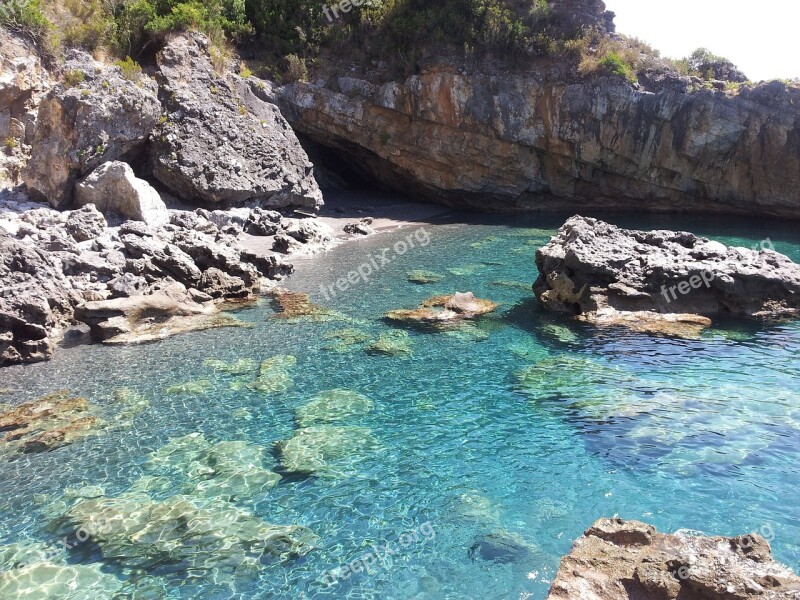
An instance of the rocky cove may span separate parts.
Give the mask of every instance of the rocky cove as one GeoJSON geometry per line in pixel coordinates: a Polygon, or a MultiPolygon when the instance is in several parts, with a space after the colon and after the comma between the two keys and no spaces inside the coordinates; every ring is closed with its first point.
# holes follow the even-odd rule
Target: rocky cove
{"type": "Polygon", "coordinates": [[[1,526],[0,587],[3,597],[105,598],[348,597],[360,594],[399,597],[700,598],[792,598],[799,588],[796,518],[797,371],[800,243],[791,225],[770,220],[746,225],[735,214],[797,218],[798,87],[776,82],[727,92],[674,76],[633,86],[612,77],[579,84],[440,66],[389,84],[360,73],[285,86],[217,68],[209,39],[194,33],[172,37],[150,72],[132,75],[81,52],[69,53],[61,76],[46,72],[26,41],[2,32],[1,125],[20,142],[1,159],[10,182],[0,204],[0,375],[3,489],[1,526]],[[416,225],[431,239],[329,298],[318,293],[407,237],[416,225]],[[417,205],[373,192],[331,191],[349,179],[452,207],[490,212],[579,211],[599,218],[566,214],[487,218],[417,205]],[[435,533],[375,570],[351,567],[369,544],[380,545],[424,523],[435,533]],[[728,220],[645,215],[667,211],[720,213],[728,220]],[[714,274],[690,292],[664,296],[704,273],[714,274]],[[351,574],[330,585],[321,576],[344,563],[351,574]],[[769,236],[774,249],[746,249],[769,236]],[[618,513],[659,526],[614,518],[590,523],[618,513]],[[635,209],[639,213],[603,213],[601,209],[635,209]],[[53,552],[61,537],[74,542],[53,552]]]}

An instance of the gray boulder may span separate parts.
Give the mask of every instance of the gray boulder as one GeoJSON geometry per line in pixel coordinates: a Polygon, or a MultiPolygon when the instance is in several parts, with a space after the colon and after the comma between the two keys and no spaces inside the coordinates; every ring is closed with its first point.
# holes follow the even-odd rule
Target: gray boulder
{"type": "Polygon", "coordinates": [[[57,330],[68,324],[72,311],[70,307],[80,299],[68,283],[57,262],[51,259],[45,251],[12,237],[0,227],[0,366],[25,362],[36,362],[49,359],[54,351],[51,336],[57,330]]]}
{"type": "Polygon", "coordinates": [[[141,221],[151,227],[157,228],[170,221],[166,206],[157,191],[145,181],[136,177],[131,167],[126,163],[118,161],[109,161],[99,167],[77,185],[75,191],[75,203],[80,206],[93,204],[105,215],[116,215],[137,221],[141,221]]]}
{"type": "Polygon", "coordinates": [[[701,315],[708,318],[720,315],[749,318],[797,315],[800,311],[800,267],[787,257],[769,249],[751,249],[730,247],[686,232],[625,230],[596,219],[577,216],[568,220],[546,246],[537,251],[536,262],[540,275],[532,288],[544,308],[559,312],[574,315],[591,322],[637,326],[643,322],[674,321],[677,316],[701,315]]]}
{"type": "Polygon", "coordinates": [[[211,207],[253,204],[269,207],[295,206],[316,209],[322,204],[322,195],[313,176],[313,167],[292,130],[276,106],[255,96],[250,88],[236,74],[218,75],[212,63],[209,40],[201,34],[187,33],[171,40],[159,55],[159,80],[162,100],[169,113],[168,120],[153,137],[151,153],[154,176],[182,200],[211,207]]]}
{"type": "Polygon", "coordinates": [[[101,235],[107,228],[107,223],[103,215],[99,212],[95,206],[90,204],[74,211],[70,211],[66,220],[66,230],[76,242],[82,242],[94,239],[101,235]]]}
{"type": "Polygon", "coordinates": [[[158,121],[161,111],[155,82],[144,76],[136,82],[126,79],[119,68],[94,61],[88,54],[77,51],[69,51],[65,67],[69,82],[54,87],[41,102],[36,133],[31,152],[35,159],[29,162],[23,174],[23,178],[33,199],[49,202],[53,207],[66,207],[72,204],[75,182],[107,161],[119,159],[142,148],[158,121]]]}

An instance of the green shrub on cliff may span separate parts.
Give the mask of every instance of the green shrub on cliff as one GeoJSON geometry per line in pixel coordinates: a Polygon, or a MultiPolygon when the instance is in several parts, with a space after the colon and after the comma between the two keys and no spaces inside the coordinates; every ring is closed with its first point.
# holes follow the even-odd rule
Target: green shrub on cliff
{"type": "Polygon", "coordinates": [[[250,33],[251,29],[246,17],[244,0],[208,0],[201,2],[192,0],[187,2],[178,0],[123,0],[113,9],[113,17],[117,28],[114,38],[114,45],[119,54],[136,56],[153,44],[160,41],[171,32],[195,29],[204,32],[216,43],[221,43],[226,40],[235,40],[250,33]]]}
{"type": "Polygon", "coordinates": [[[631,82],[636,82],[637,80],[632,67],[619,55],[611,51],[601,59],[598,64],[598,71],[608,75],[623,77],[631,82]]]}
{"type": "Polygon", "coordinates": [[[51,26],[50,22],[42,11],[40,0],[4,0],[0,5],[0,26],[25,36],[38,44],[43,43],[51,26]]]}

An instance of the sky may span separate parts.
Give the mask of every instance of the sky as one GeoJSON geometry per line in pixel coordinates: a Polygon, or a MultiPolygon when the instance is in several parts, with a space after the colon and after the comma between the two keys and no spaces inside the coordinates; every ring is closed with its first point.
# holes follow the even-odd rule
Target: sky
{"type": "Polygon", "coordinates": [[[608,9],[616,13],[617,33],[638,37],[660,51],[662,55],[677,58],[685,57],[698,47],[705,47],[717,54],[727,57],[752,80],[800,78],[800,0],[604,0],[608,9]]]}

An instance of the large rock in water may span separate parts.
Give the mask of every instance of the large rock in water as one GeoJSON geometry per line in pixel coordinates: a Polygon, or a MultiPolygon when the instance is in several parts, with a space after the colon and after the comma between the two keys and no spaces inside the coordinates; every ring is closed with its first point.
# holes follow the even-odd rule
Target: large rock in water
{"type": "Polygon", "coordinates": [[[296,131],[317,144],[332,150],[362,176],[405,193],[413,193],[450,206],[491,211],[580,210],[587,207],[658,211],[673,210],[800,216],[800,85],[774,82],[743,86],[737,93],[706,89],[693,90],[690,80],[677,77],[648,91],[618,79],[605,77],[587,81],[553,73],[554,66],[550,60],[546,66],[534,66],[521,73],[498,72],[487,67],[470,68],[469,74],[458,65],[438,64],[404,80],[386,82],[334,76],[325,82],[293,83],[277,90],[281,110],[296,131]]]}
{"type": "Polygon", "coordinates": [[[785,256],[769,249],[757,250],[730,247],[686,232],[625,230],[596,219],[575,216],[567,221],[549,243],[537,252],[536,263],[540,274],[533,287],[537,297],[546,309],[578,316],[582,319],[600,324],[634,324],[649,321],[675,321],[677,315],[691,321],[691,315],[749,317],[794,316],[800,312],[800,267],[785,256]]]}
{"type": "Polygon", "coordinates": [[[153,138],[152,157],[154,176],[179,197],[188,202],[197,202],[210,206],[255,203],[265,207],[283,207],[292,206],[316,209],[322,204],[322,196],[313,174],[313,168],[295,135],[276,106],[257,98],[246,81],[232,74],[221,76],[214,70],[209,39],[200,34],[186,34],[175,38],[159,54],[159,80],[162,100],[169,113],[169,120],[153,138]]]}
{"type": "Polygon", "coordinates": [[[145,181],[136,177],[131,167],[126,163],[118,161],[111,161],[102,165],[78,184],[75,190],[76,204],[80,206],[94,204],[103,215],[113,214],[133,220],[143,222],[152,227],[157,228],[169,222],[169,214],[165,204],[156,190],[145,181]]]}
{"type": "Polygon", "coordinates": [[[614,518],[599,520],[576,541],[569,555],[563,558],[557,575],[552,584],[548,600],[729,600],[781,600],[795,597],[800,591],[800,578],[787,568],[773,560],[769,543],[756,533],[732,538],[716,537],[701,537],[684,534],[660,534],[651,525],[614,518]]]}
{"type": "Polygon", "coordinates": [[[74,50],[69,52],[65,68],[68,82],[55,87],[42,101],[39,111],[36,133],[31,152],[33,158],[22,175],[32,197],[38,200],[49,202],[53,207],[67,207],[72,203],[74,187],[76,181],[107,161],[118,159],[142,149],[161,113],[155,81],[143,76],[135,81],[124,77],[119,67],[106,65],[95,61],[87,54],[74,50]]]}

